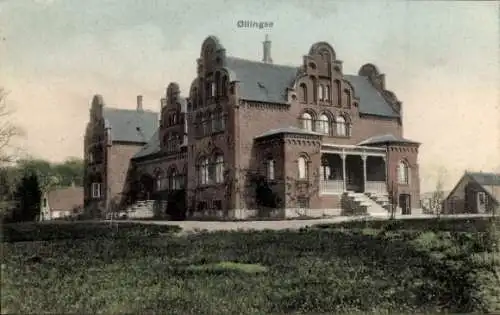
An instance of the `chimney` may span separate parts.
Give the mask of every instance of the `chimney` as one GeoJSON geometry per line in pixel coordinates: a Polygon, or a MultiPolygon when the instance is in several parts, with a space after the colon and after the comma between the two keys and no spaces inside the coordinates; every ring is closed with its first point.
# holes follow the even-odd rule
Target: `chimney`
{"type": "Polygon", "coordinates": [[[138,95],[137,98],[137,111],[141,111],[142,113],[143,109],[143,97],[142,95],[138,95]]]}
{"type": "Polygon", "coordinates": [[[263,43],[263,62],[266,63],[272,64],[271,51],[271,40],[270,42],[268,36],[266,33],[265,40],[263,43]]]}

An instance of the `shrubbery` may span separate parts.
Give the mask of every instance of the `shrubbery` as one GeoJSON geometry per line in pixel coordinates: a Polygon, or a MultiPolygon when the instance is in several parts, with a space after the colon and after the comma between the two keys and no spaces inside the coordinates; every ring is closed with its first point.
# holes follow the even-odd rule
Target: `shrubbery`
{"type": "Polygon", "coordinates": [[[135,236],[157,236],[161,233],[174,233],[181,230],[180,226],[166,225],[147,225],[132,223],[121,222],[117,225],[113,226],[108,223],[98,223],[70,222],[60,221],[52,223],[34,223],[4,224],[1,235],[3,242],[40,241],[46,241],[70,239],[80,239],[103,238],[111,237],[120,238],[135,236]]]}

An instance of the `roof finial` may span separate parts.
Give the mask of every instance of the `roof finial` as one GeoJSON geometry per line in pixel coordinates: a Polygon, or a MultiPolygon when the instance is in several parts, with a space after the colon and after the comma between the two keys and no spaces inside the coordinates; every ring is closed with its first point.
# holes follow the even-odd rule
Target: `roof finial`
{"type": "Polygon", "coordinates": [[[265,40],[263,43],[263,60],[261,60],[265,63],[269,63],[272,64],[271,51],[271,42],[269,39],[269,37],[267,33],[265,36],[265,40]]]}

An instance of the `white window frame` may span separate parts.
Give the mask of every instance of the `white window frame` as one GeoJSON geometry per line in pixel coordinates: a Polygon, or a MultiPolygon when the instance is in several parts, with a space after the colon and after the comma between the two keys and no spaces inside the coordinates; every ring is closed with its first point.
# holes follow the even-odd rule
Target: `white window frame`
{"type": "Polygon", "coordinates": [[[398,162],[397,171],[397,175],[398,183],[404,185],[408,185],[410,180],[409,178],[410,170],[408,163],[406,163],[406,162],[402,160],[398,162]]]}
{"type": "Polygon", "coordinates": [[[328,135],[330,134],[330,120],[326,114],[323,114],[319,116],[318,123],[318,131],[323,134],[328,135]]]}
{"type": "Polygon", "coordinates": [[[209,167],[210,165],[209,160],[208,158],[204,158],[201,163],[200,166],[200,182],[203,186],[204,185],[209,183],[209,167]]]}
{"type": "Polygon", "coordinates": [[[270,159],[267,160],[267,176],[268,180],[275,180],[275,160],[270,158],[270,159]]]}
{"type": "Polygon", "coordinates": [[[217,155],[215,161],[215,182],[218,183],[222,183],[224,180],[224,157],[221,155],[217,155]]]}
{"type": "Polygon", "coordinates": [[[320,84],[318,88],[318,100],[323,101],[324,99],[324,95],[325,91],[324,86],[323,84],[320,84]]]}
{"type": "Polygon", "coordinates": [[[302,123],[302,129],[309,131],[313,131],[313,121],[312,117],[309,113],[305,112],[307,113],[303,113],[301,117],[302,123]]]}
{"type": "Polygon", "coordinates": [[[307,159],[304,157],[302,156],[298,158],[298,177],[300,180],[304,180],[308,178],[308,166],[307,159]]]}
{"type": "Polygon", "coordinates": [[[336,130],[337,136],[346,136],[348,135],[347,130],[347,124],[346,119],[342,116],[338,116],[335,118],[336,130]]]}
{"type": "Polygon", "coordinates": [[[93,182],[91,185],[91,192],[92,198],[97,199],[101,198],[102,193],[101,192],[102,184],[100,183],[93,182]]]}

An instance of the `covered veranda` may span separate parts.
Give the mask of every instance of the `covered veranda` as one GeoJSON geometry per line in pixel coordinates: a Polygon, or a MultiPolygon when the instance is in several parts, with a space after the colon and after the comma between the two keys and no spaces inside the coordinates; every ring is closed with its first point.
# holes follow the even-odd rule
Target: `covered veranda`
{"type": "Polygon", "coordinates": [[[348,145],[323,144],[321,151],[320,186],[320,194],[326,195],[331,194],[341,194],[347,191],[351,191],[363,193],[376,193],[387,194],[386,180],[387,176],[386,155],[386,149],[375,147],[348,145]]]}

